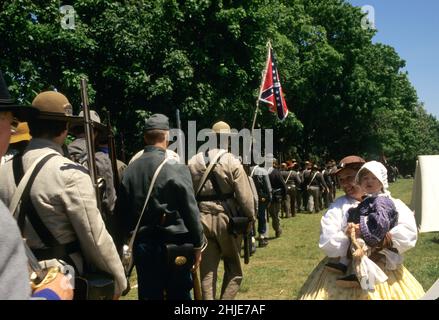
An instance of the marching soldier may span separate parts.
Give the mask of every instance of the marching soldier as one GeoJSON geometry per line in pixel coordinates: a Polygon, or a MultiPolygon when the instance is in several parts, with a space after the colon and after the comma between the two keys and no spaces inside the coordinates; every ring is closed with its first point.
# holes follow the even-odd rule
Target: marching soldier
{"type": "MultiPolygon", "coordinates": [[[[282,212],[281,217],[283,218],[287,218],[291,217],[291,199],[288,187],[287,185],[287,191],[285,196],[282,201],[282,212]]],[[[286,182],[287,179],[289,175],[289,171],[287,169],[287,163],[281,163],[280,169],[280,173],[285,182],[286,182]]]]}
{"type": "MultiPolygon", "coordinates": [[[[94,138],[96,151],[95,154],[97,174],[104,181],[101,212],[106,223],[113,212],[116,200],[116,191],[114,185],[114,175],[110,158],[109,158],[108,154],[99,149],[99,141],[106,139],[108,134],[107,127],[103,125],[97,112],[93,110],[90,110],[90,115],[93,122],[94,130],[94,138]]],[[[82,123],[71,125],[70,131],[77,137],[74,141],[68,145],[68,150],[71,158],[76,162],[87,167],[87,157],[88,159],[85,135],[85,130],[82,123]]],[[[83,117],[83,113],[82,110],[78,117],[83,117]]]]}
{"type": "Polygon", "coordinates": [[[279,216],[283,199],[284,199],[287,193],[287,188],[280,172],[276,167],[276,159],[272,155],[268,155],[267,160],[272,162],[273,166],[270,168],[268,170],[270,182],[272,187],[273,197],[272,201],[269,207],[269,213],[272,220],[272,225],[275,232],[275,238],[281,237],[282,229],[280,225],[280,220],[279,216]]]}
{"type": "Polygon", "coordinates": [[[330,160],[330,168],[329,170],[332,182],[331,191],[332,195],[332,199],[336,200],[336,193],[338,185],[338,180],[336,176],[337,169],[337,165],[335,160],[330,160]]]}
{"type": "Polygon", "coordinates": [[[174,161],[170,161],[164,164],[158,175],[152,190],[148,205],[144,207],[153,176],[166,157],[169,134],[169,119],[163,114],[153,114],[145,123],[144,139],[146,147],[138,159],[128,165],[124,173],[116,210],[120,220],[124,221],[125,229],[127,234],[134,230],[144,209],[145,210],[134,242],[133,255],[137,273],[139,299],[146,300],[191,300],[190,291],[193,286],[191,271],[196,270],[201,260],[201,250],[203,243],[203,231],[201,223],[199,210],[195,199],[191,176],[187,167],[174,161]],[[186,244],[193,245],[193,250],[188,249],[187,256],[176,265],[177,260],[172,258],[172,253],[169,248],[186,244]],[[188,262],[195,256],[193,265],[188,262]]]}
{"type": "Polygon", "coordinates": [[[253,180],[255,184],[258,195],[258,208],[257,217],[258,223],[259,243],[259,247],[264,247],[268,245],[268,241],[265,237],[267,230],[267,209],[269,205],[272,200],[272,189],[267,170],[263,166],[263,162],[261,165],[257,165],[252,168],[250,176],[253,180]]]}
{"type": "MultiPolygon", "coordinates": [[[[115,282],[114,295],[116,299],[126,287],[126,280],[123,267],[112,239],[106,229],[100,213],[97,207],[96,196],[90,177],[86,171],[71,160],[64,157],[62,147],[68,131],[69,123],[74,120],[71,105],[65,96],[57,92],[48,91],[38,94],[31,105],[40,111],[37,118],[28,122],[32,138],[23,156],[13,159],[22,162],[15,166],[22,169],[23,174],[27,173],[35,162],[43,157],[44,163],[35,177],[28,193],[22,195],[28,197],[28,201],[24,201],[16,212],[20,228],[29,246],[39,260],[61,259],[74,266],[77,273],[81,275],[88,271],[102,271],[111,275],[115,282]]],[[[0,199],[9,206],[16,188],[13,166],[14,160],[0,167],[0,199]]]]}
{"type": "Polygon", "coordinates": [[[328,161],[325,168],[322,172],[323,178],[327,186],[327,189],[324,189],[322,193],[323,200],[325,209],[326,208],[328,208],[330,204],[334,201],[333,194],[333,187],[334,185],[333,180],[333,176],[331,175],[332,163],[328,161]]]}
{"type": "Polygon", "coordinates": [[[293,159],[292,163],[289,168],[288,175],[285,179],[290,199],[290,202],[291,214],[293,218],[296,214],[296,208],[297,198],[300,198],[298,189],[300,188],[301,182],[299,174],[295,169],[297,166],[297,162],[293,159]]]}
{"type": "Polygon", "coordinates": [[[318,170],[318,165],[312,165],[311,170],[304,174],[304,182],[308,194],[307,211],[312,213],[313,212],[318,213],[322,208],[321,194],[321,190],[328,190],[327,186],[323,178],[323,176],[318,170]]]}
{"type": "Polygon", "coordinates": [[[307,211],[308,205],[308,194],[307,185],[305,182],[305,178],[307,178],[311,172],[312,164],[310,161],[305,161],[302,169],[300,175],[301,180],[300,195],[299,195],[301,202],[300,211],[307,211]]]}
{"type": "Polygon", "coordinates": [[[234,299],[242,282],[243,275],[240,258],[241,236],[229,232],[229,222],[232,216],[238,215],[237,208],[241,210],[240,215],[248,218],[248,229],[254,221],[254,204],[253,195],[247,175],[240,161],[232,154],[228,152],[228,140],[223,139],[231,135],[230,126],[224,122],[216,122],[212,128],[212,136],[217,139],[217,148],[195,155],[189,162],[189,166],[192,176],[193,183],[195,188],[201,188],[198,200],[204,231],[208,240],[208,244],[203,256],[200,269],[203,295],[204,300],[215,300],[216,292],[216,283],[219,261],[223,258],[225,271],[220,298],[226,300],[234,299]],[[212,177],[202,182],[201,180],[212,160],[216,164],[209,175],[212,177]],[[220,155],[216,162],[213,160],[220,155]],[[221,145],[218,140],[225,143],[221,145]]]}

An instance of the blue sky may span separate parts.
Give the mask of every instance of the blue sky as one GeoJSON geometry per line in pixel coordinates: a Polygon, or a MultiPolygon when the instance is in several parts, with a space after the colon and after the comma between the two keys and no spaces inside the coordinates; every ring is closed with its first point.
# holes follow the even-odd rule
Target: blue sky
{"type": "Polygon", "coordinates": [[[417,91],[419,100],[425,103],[425,109],[439,119],[439,0],[348,0],[351,4],[361,7],[367,5],[373,6],[375,13],[375,25],[378,32],[372,41],[387,44],[395,48],[401,58],[406,61],[406,69],[409,75],[410,81],[417,91]]]}

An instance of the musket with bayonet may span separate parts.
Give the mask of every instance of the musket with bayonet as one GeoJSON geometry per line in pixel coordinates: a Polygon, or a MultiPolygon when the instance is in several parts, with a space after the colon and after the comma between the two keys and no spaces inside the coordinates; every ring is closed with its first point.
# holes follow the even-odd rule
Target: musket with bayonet
{"type": "Polygon", "coordinates": [[[93,122],[91,119],[89,105],[87,87],[87,82],[85,78],[82,78],[80,82],[81,92],[81,97],[84,116],[84,126],[86,143],[87,153],[87,163],[93,186],[95,190],[98,208],[101,210],[101,197],[100,190],[97,177],[97,171],[95,155],[95,144],[94,137],[93,122]]]}

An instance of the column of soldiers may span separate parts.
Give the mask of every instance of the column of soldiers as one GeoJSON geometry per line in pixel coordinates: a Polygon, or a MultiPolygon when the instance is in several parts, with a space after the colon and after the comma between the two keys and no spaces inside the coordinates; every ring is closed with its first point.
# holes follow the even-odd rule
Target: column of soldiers
{"type": "Polygon", "coordinates": [[[128,166],[119,177],[120,186],[113,183],[115,173],[108,154],[108,146],[104,138],[107,133],[96,112],[91,112],[95,130],[94,134],[97,170],[102,180],[102,205],[98,203],[85,161],[87,157],[86,143],[81,126],[82,116],[72,116],[72,107],[67,97],[58,92],[46,91],[37,95],[31,104],[38,114],[29,121],[29,134],[32,138],[21,151],[6,160],[0,168],[0,198],[8,207],[22,177],[34,170],[34,165],[43,158],[47,158],[27,191],[28,202],[21,206],[16,215],[21,233],[39,261],[64,261],[73,267],[79,276],[92,272],[106,272],[114,281],[112,297],[117,299],[128,287],[126,272],[121,262],[122,246],[132,235],[139,224],[132,250],[137,274],[139,299],[190,299],[196,273],[200,269],[202,299],[215,299],[219,262],[224,262],[224,275],[219,298],[232,299],[236,296],[243,278],[240,255],[243,235],[249,232],[257,218],[257,231],[260,248],[267,245],[267,218],[271,219],[276,238],[282,235],[281,218],[294,217],[299,211],[318,212],[335,198],[335,181],[331,178],[335,161],[329,161],[322,173],[317,166],[307,161],[302,171],[295,159],[279,164],[271,154],[264,159],[273,165],[267,171],[261,165],[249,169],[251,181],[239,159],[229,152],[229,137],[233,135],[228,124],[224,122],[215,123],[210,132],[217,142],[216,148],[196,155],[185,165],[168,159],[169,121],[165,115],[155,114],[145,120],[144,131],[145,147],[128,166]],[[237,217],[245,217],[247,222],[242,233],[230,231],[230,221],[237,217]],[[66,148],[65,141],[68,133],[74,134],[77,139],[66,148]],[[191,254],[176,252],[188,247],[191,254]],[[253,181],[257,191],[252,191],[253,181]]]}
{"type": "MultiPolygon", "coordinates": [[[[72,115],[72,106],[67,98],[59,92],[47,91],[39,94],[34,98],[31,107],[27,107],[27,111],[34,110],[36,114],[28,119],[29,132],[32,138],[22,154],[17,154],[0,167],[0,201],[12,209],[14,196],[21,181],[25,181],[26,185],[21,195],[21,203],[13,213],[22,236],[37,259],[57,268],[63,268],[66,263],[75,270],[75,275],[81,275],[98,270],[107,274],[113,279],[112,292],[107,293],[113,298],[118,298],[127,286],[124,270],[113,240],[106,228],[96,201],[96,195],[88,171],[65,156],[65,141],[71,124],[80,119],[72,115]]],[[[7,103],[9,94],[1,72],[0,75],[0,107],[7,103]]],[[[21,275],[29,284],[29,274],[21,275]]],[[[20,278],[14,280],[19,282],[20,278]]]]}
{"type": "MultiPolygon", "coordinates": [[[[247,218],[246,228],[250,228],[254,220],[255,204],[249,178],[239,160],[229,153],[227,145],[219,145],[207,154],[199,154],[189,161],[189,166],[165,161],[169,137],[169,122],[167,116],[156,114],[145,121],[144,134],[145,148],[143,154],[126,168],[119,186],[113,187],[113,174],[105,147],[101,148],[98,114],[94,113],[94,124],[97,129],[94,133],[98,174],[104,180],[103,205],[98,204],[95,190],[88,173],[85,158],[90,155],[85,152],[85,141],[77,125],[83,118],[72,115],[72,106],[66,96],[59,92],[47,91],[37,95],[31,104],[37,115],[28,122],[32,138],[24,151],[8,159],[0,169],[0,198],[8,207],[21,180],[30,176],[22,205],[15,211],[21,233],[33,253],[39,261],[65,262],[74,268],[76,274],[84,277],[90,272],[104,272],[113,279],[112,297],[117,299],[127,287],[126,274],[113,237],[108,232],[105,222],[111,214],[116,216],[124,242],[130,237],[135,225],[140,224],[133,247],[133,255],[138,277],[139,299],[190,299],[194,273],[200,266],[203,299],[212,299],[216,297],[216,283],[219,261],[224,260],[225,270],[220,297],[224,299],[233,299],[237,293],[243,277],[240,259],[241,234],[230,234],[228,221],[234,215],[242,215],[247,218]],[[222,153],[205,184],[200,185],[200,179],[218,153],[222,153]],[[69,131],[78,138],[67,148],[65,142],[69,131]],[[187,255],[178,251],[177,256],[172,256],[175,249],[190,248],[187,255]],[[151,196],[146,207],[147,191],[151,196]],[[156,172],[156,179],[152,187],[152,177],[156,172]],[[200,189],[196,199],[194,189],[200,189]],[[202,261],[201,248],[205,248],[202,261]],[[117,201],[114,190],[118,190],[117,201]]],[[[223,123],[212,127],[212,135],[221,136],[225,125],[230,135],[230,127],[223,123]]],[[[23,279],[29,279],[29,274],[22,274],[23,279]]],[[[8,89],[3,85],[2,92],[8,89]]]]}
{"type": "Polygon", "coordinates": [[[304,162],[302,169],[296,159],[292,159],[280,164],[280,166],[274,158],[273,169],[269,170],[270,181],[276,183],[277,187],[272,193],[273,197],[268,207],[270,216],[274,216],[274,223],[273,227],[275,231],[279,230],[277,217],[284,218],[294,217],[297,212],[318,212],[330,205],[334,200],[337,187],[337,183],[334,174],[336,168],[334,160],[328,161],[324,168],[320,169],[317,165],[309,161],[304,162]],[[277,199],[273,196],[277,195],[277,199]]]}

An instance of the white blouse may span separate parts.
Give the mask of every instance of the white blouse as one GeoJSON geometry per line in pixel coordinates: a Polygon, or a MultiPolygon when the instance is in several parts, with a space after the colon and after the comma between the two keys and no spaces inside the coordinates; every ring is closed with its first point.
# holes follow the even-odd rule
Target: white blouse
{"type": "MultiPolygon", "coordinates": [[[[346,255],[350,242],[349,238],[345,233],[347,226],[348,210],[358,205],[359,201],[347,196],[342,196],[335,200],[331,205],[321,220],[321,227],[319,244],[319,248],[323,250],[328,257],[340,257],[346,255]]],[[[398,212],[398,224],[390,230],[393,243],[393,247],[397,249],[400,254],[415,246],[417,239],[417,229],[414,214],[401,200],[397,199],[391,198],[394,202],[396,208],[398,212]]]]}

